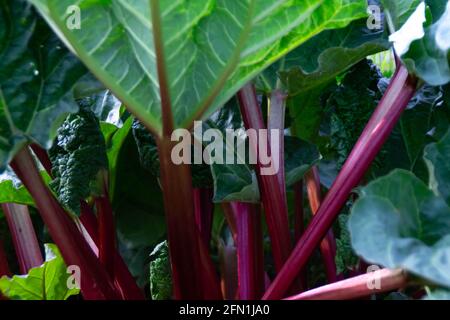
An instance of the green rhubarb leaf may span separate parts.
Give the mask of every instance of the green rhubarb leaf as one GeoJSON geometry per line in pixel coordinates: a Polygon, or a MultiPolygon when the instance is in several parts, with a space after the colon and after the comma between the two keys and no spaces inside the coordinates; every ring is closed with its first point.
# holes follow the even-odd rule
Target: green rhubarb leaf
{"type": "Polygon", "coordinates": [[[424,0],[380,0],[382,5],[384,10],[383,10],[386,16],[387,22],[389,26],[392,30],[391,31],[393,32],[401,28],[411,15],[413,14],[417,7],[424,0]]]}
{"type": "MultiPolygon", "coordinates": [[[[155,139],[143,124],[137,120],[134,120],[132,128],[134,137],[138,148],[141,166],[154,175],[159,178],[160,174],[160,166],[158,150],[155,139]]],[[[192,171],[192,185],[196,188],[205,188],[212,187],[213,183],[209,166],[203,163],[199,164],[195,164],[193,160],[193,146],[191,147],[192,161],[191,169],[192,171]]]]}
{"type": "Polygon", "coordinates": [[[440,1],[429,1],[428,4],[433,15],[428,14],[424,4],[417,6],[416,10],[408,21],[404,25],[401,29],[391,36],[391,38],[398,53],[410,72],[429,84],[435,86],[443,85],[450,82],[450,56],[449,52],[450,48],[450,2],[444,7],[440,1]]]}
{"type": "Polygon", "coordinates": [[[69,278],[70,275],[56,245],[52,244],[45,244],[45,261],[43,265],[33,268],[25,275],[16,275],[11,278],[5,276],[0,279],[0,290],[1,294],[10,299],[15,300],[65,300],[71,296],[79,294],[80,289],[74,288],[69,288],[72,284],[69,278]]]}
{"type": "Polygon", "coordinates": [[[291,186],[303,178],[304,174],[313,166],[317,164],[320,160],[321,156],[316,146],[298,138],[290,136],[285,136],[284,141],[285,148],[284,152],[285,158],[285,173],[286,185],[287,187],[291,186]]]}
{"type": "MultiPolygon", "coordinates": [[[[9,167],[0,176],[0,203],[13,203],[32,206],[35,206],[35,203],[28,191],[17,177],[9,167]]],[[[46,171],[41,171],[41,176],[46,184],[50,183],[51,179],[46,171]]]]}
{"type": "Polygon", "coordinates": [[[61,203],[73,213],[80,214],[80,200],[85,199],[92,195],[102,195],[104,191],[103,189],[104,177],[102,172],[108,170],[108,162],[104,137],[101,131],[99,122],[95,115],[90,109],[90,100],[85,100],[80,103],[81,107],[79,113],[70,115],[58,130],[58,134],[53,146],[49,151],[49,155],[52,162],[52,173],[55,179],[49,184],[56,193],[61,203]]]}
{"type": "Polygon", "coordinates": [[[210,117],[203,125],[203,130],[214,129],[220,133],[224,143],[223,164],[218,163],[214,163],[210,165],[214,183],[214,202],[224,202],[235,201],[255,203],[259,202],[260,196],[255,171],[249,163],[249,147],[244,125],[239,109],[239,106],[236,98],[232,98],[226,105],[210,117]],[[227,137],[227,130],[238,133],[232,142],[227,137]],[[225,163],[227,154],[232,155],[233,159],[232,163],[225,163]],[[239,153],[240,146],[245,146],[245,156],[239,153]]]}
{"type": "Polygon", "coordinates": [[[352,209],[352,213],[349,222],[352,244],[355,251],[367,261],[379,264],[389,268],[404,268],[414,274],[441,286],[450,287],[449,257],[450,253],[450,208],[447,202],[448,190],[445,186],[447,171],[445,165],[450,154],[450,132],[440,142],[426,146],[425,157],[430,173],[430,187],[416,177],[410,172],[403,170],[395,170],[390,174],[374,181],[360,191],[360,197],[352,209]]]}
{"type": "Polygon", "coordinates": [[[59,126],[68,114],[77,111],[78,107],[74,99],[76,84],[88,76],[87,71],[74,55],[70,53],[34,11],[33,7],[24,0],[4,0],[0,4],[0,171],[4,170],[9,162],[20,149],[28,143],[35,142],[46,148],[50,147],[59,126]]]}
{"type": "Polygon", "coordinates": [[[368,60],[364,60],[352,67],[342,80],[340,85],[336,87],[335,91],[331,93],[326,103],[326,110],[331,113],[330,128],[330,148],[337,154],[337,162],[338,168],[342,167],[358,138],[361,134],[376,106],[378,101],[381,97],[381,93],[378,87],[378,83],[381,78],[381,74],[377,67],[368,60]]]}
{"type": "Polygon", "coordinates": [[[160,86],[157,70],[159,65],[166,75],[175,127],[187,127],[203,114],[206,118],[228,101],[237,90],[272,63],[313,36],[327,28],[341,27],[365,14],[365,0],[283,0],[279,1],[265,0],[241,0],[237,1],[219,0],[192,1],[186,0],[179,1],[163,0],[103,1],[83,0],[76,3],[82,11],[80,28],[69,28],[66,20],[75,18],[65,13],[74,2],[70,0],[30,0],[91,70],[136,115],[157,134],[161,134],[161,119],[160,86]],[[164,64],[156,58],[154,38],[162,38],[164,64]],[[152,17],[159,16],[161,23],[152,21],[152,17]],[[154,32],[161,32],[160,37],[155,37],[154,32]]]}
{"type": "Polygon", "coordinates": [[[449,164],[450,148],[450,131],[448,131],[446,135],[439,141],[433,144],[429,144],[425,149],[424,153],[424,157],[428,167],[430,174],[430,185],[434,192],[444,198],[446,202],[450,205],[450,168],[449,164]]]}
{"type": "Polygon", "coordinates": [[[150,262],[150,285],[151,295],[153,300],[167,300],[171,298],[172,294],[172,284],[171,267],[169,257],[169,253],[168,244],[166,240],[155,247],[153,251],[149,256],[154,260],[150,262]]]}
{"type": "Polygon", "coordinates": [[[324,85],[334,81],[335,77],[368,56],[389,49],[389,43],[384,29],[376,30],[368,30],[366,18],[351,23],[348,27],[342,29],[325,31],[314,37],[286,56],[283,69],[280,73],[280,79],[286,87],[290,96],[294,96],[301,93],[324,85]]]}
{"type": "Polygon", "coordinates": [[[165,234],[165,219],[162,193],[158,181],[154,175],[142,167],[140,162],[139,155],[132,132],[129,130],[117,154],[115,169],[116,171],[114,193],[112,193],[112,204],[115,215],[118,234],[126,245],[130,248],[139,248],[143,246],[147,247],[156,245],[165,234]]]}

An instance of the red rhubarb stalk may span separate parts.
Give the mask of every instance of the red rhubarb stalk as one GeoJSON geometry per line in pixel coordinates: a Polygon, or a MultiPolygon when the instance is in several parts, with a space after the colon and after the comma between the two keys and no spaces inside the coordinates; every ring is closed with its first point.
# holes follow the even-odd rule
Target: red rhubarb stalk
{"type": "MultiPolygon", "coordinates": [[[[337,281],[335,258],[336,252],[336,244],[334,235],[331,229],[329,229],[325,237],[320,244],[320,249],[323,261],[325,268],[328,283],[331,283],[337,281]]],[[[316,166],[312,168],[306,173],[305,178],[309,202],[311,210],[314,216],[316,214],[320,206],[321,200],[320,179],[318,170],[316,166]]]]}
{"type": "Polygon", "coordinates": [[[263,241],[260,206],[256,204],[234,202],[230,204],[235,213],[237,228],[237,239],[238,271],[239,295],[241,300],[253,300],[260,299],[264,292],[264,276],[264,260],[263,241]]]}
{"type": "Polygon", "coordinates": [[[81,272],[81,290],[85,299],[118,299],[119,297],[115,290],[113,283],[84,239],[74,223],[53,196],[40,175],[38,169],[30,152],[28,147],[24,147],[16,156],[12,162],[11,165],[15,172],[32,196],[40,213],[43,220],[46,225],[53,240],[60,250],[64,260],[67,265],[74,265],[79,267],[81,272]]]}
{"type": "Polygon", "coordinates": [[[39,266],[43,263],[43,260],[38,241],[31,219],[28,206],[10,203],[6,203],[1,205],[7,221],[18,260],[20,271],[23,274],[27,274],[31,268],[39,266]]]}
{"type": "Polygon", "coordinates": [[[210,188],[194,188],[193,190],[194,202],[195,218],[197,226],[202,238],[208,248],[211,239],[212,223],[213,219],[214,205],[212,201],[213,197],[213,190],[210,188]]]}
{"type": "Polygon", "coordinates": [[[218,249],[219,255],[219,261],[221,280],[221,286],[222,294],[225,300],[235,300],[239,294],[238,291],[237,258],[237,252],[236,247],[232,244],[227,244],[221,239],[219,239],[218,249]]]}
{"type": "MultiPolygon", "coordinates": [[[[287,206],[283,190],[280,186],[278,175],[262,175],[261,172],[263,168],[260,157],[260,151],[261,141],[252,141],[250,147],[253,153],[257,156],[256,171],[266,220],[271,241],[272,251],[276,271],[279,272],[288,258],[292,248],[288,221],[287,206]]],[[[254,129],[257,133],[261,130],[265,128],[261,111],[258,103],[254,86],[251,84],[246,84],[238,93],[240,108],[246,129],[254,129]]],[[[268,147],[268,154],[270,154],[270,147],[266,140],[268,147]]],[[[283,167],[282,162],[279,167],[283,167]]]]}
{"type": "Polygon", "coordinates": [[[408,282],[408,277],[404,270],[400,269],[391,270],[389,269],[382,269],[377,271],[340,281],[298,294],[285,299],[288,300],[342,300],[355,299],[369,296],[369,295],[387,292],[405,287],[408,282]]]}
{"type": "Polygon", "coordinates": [[[114,278],[114,263],[116,248],[116,239],[114,223],[114,217],[111,204],[109,200],[108,191],[107,173],[102,174],[103,186],[103,194],[95,198],[95,205],[96,205],[99,230],[98,234],[99,236],[98,246],[99,250],[99,259],[111,277],[114,278]]]}
{"type": "MultiPolygon", "coordinates": [[[[301,180],[293,185],[294,195],[294,235],[295,243],[297,243],[304,231],[304,219],[303,196],[303,180],[301,180]]],[[[307,288],[307,274],[306,269],[302,270],[299,276],[299,283],[301,292],[307,288]]]]}
{"type": "Polygon", "coordinates": [[[316,214],[283,268],[264,295],[264,299],[281,299],[292,282],[305,265],[314,250],[325,236],[354,187],[358,184],[398,121],[403,111],[407,106],[417,89],[417,79],[409,75],[407,70],[404,66],[400,66],[384,95],[336,179],[316,214]]]}
{"type": "MultiPolygon", "coordinates": [[[[0,278],[3,276],[10,276],[11,274],[11,273],[8,262],[6,253],[4,249],[4,245],[2,240],[0,238],[0,278]]],[[[1,297],[1,293],[0,295],[1,297]]]]}

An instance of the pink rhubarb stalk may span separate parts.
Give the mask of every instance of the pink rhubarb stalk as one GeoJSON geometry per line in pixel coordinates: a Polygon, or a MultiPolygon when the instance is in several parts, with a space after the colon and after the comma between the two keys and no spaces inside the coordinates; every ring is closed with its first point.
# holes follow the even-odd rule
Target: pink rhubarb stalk
{"type": "Polygon", "coordinates": [[[194,188],[193,190],[194,202],[195,218],[198,229],[207,247],[209,247],[211,236],[212,226],[214,207],[214,203],[212,202],[213,196],[213,190],[210,188],[194,188]]]}
{"type": "Polygon", "coordinates": [[[310,290],[285,299],[288,300],[342,300],[355,299],[369,296],[369,295],[387,292],[405,287],[408,282],[408,277],[404,270],[400,269],[391,270],[389,269],[382,269],[377,271],[340,281],[314,289],[310,290]]]}
{"type": "MultiPolygon", "coordinates": [[[[260,159],[260,147],[262,143],[258,136],[258,141],[250,145],[251,150],[257,157],[256,171],[267,224],[271,241],[272,253],[276,271],[279,272],[288,258],[292,248],[288,219],[286,198],[280,185],[279,175],[262,175],[261,172],[263,166],[260,159]]],[[[240,108],[246,129],[254,129],[258,133],[265,128],[260,107],[257,100],[255,88],[252,84],[246,84],[238,93],[238,97],[240,104],[240,108]]],[[[270,147],[266,141],[267,143],[270,155],[270,147]]],[[[283,167],[282,162],[279,167],[283,167]]]]}
{"type": "Polygon", "coordinates": [[[234,202],[230,204],[235,214],[237,229],[237,246],[238,274],[239,296],[241,300],[253,300],[260,299],[264,292],[264,260],[263,241],[260,206],[256,204],[234,202]]]}
{"type": "Polygon", "coordinates": [[[20,271],[23,274],[27,274],[31,268],[39,266],[43,263],[43,259],[36,234],[32,223],[29,211],[27,206],[18,204],[6,203],[1,205],[8,224],[11,234],[19,265],[20,271]]]}

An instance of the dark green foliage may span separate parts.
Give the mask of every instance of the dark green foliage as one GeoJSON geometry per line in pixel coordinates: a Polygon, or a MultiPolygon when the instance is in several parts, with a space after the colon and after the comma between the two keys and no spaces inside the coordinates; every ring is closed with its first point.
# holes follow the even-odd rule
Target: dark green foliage
{"type": "Polygon", "coordinates": [[[57,195],[62,204],[73,213],[79,214],[80,210],[80,200],[88,197],[91,195],[98,195],[103,193],[103,191],[99,174],[103,169],[108,169],[108,161],[106,153],[105,141],[99,125],[99,121],[89,109],[89,100],[84,100],[80,102],[80,112],[69,116],[58,130],[58,135],[53,147],[49,150],[49,155],[53,165],[52,173],[54,178],[50,185],[57,195]]]}
{"type": "MultiPolygon", "coordinates": [[[[134,120],[132,128],[134,137],[138,148],[141,165],[147,170],[159,178],[159,169],[160,167],[158,151],[155,139],[149,132],[143,124],[137,120],[134,120]]],[[[207,164],[194,164],[191,166],[192,174],[192,183],[194,187],[212,187],[213,183],[210,168],[207,164]]],[[[193,146],[192,148],[192,158],[193,156],[193,146]]]]}
{"type": "Polygon", "coordinates": [[[169,257],[168,244],[166,240],[155,247],[153,251],[149,256],[155,260],[150,262],[150,283],[151,295],[153,300],[166,300],[171,298],[172,292],[172,283],[170,261],[169,257]]]}
{"type": "Polygon", "coordinates": [[[330,121],[331,137],[331,148],[336,152],[338,167],[342,166],[368,121],[377,104],[377,101],[381,98],[381,94],[378,88],[378,83],[382,76],[377,67],[369,60],[363,60],[352,68],[344,77],[340,84],[327,100],[327,106],[328,112],[332,112],[330,121]]]}
{"type": "Polygon", "coordinates": [[[338,217],[338,221],[340,232],[339,238],[336,239],[336,255],[335,259],[337,271],[338,274],[345,273],[350,269],[358,264],[358,258],[355,254],[352,248],[351,243],[350,235],[347,224],[348,218],[348,214],[342,214],[338,217]]]}

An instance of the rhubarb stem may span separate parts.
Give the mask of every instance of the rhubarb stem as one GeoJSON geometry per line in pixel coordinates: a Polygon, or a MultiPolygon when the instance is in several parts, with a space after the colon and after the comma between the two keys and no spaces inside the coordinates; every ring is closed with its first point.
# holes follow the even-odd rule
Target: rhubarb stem
{"type": "Polygon", "coordinates": [[[405,287],[408,282],[408,278],[406,272],[401,269],[389,270],[391,269],[382,269],[377,271],[340,281],[307,291],[285,299],[288,300],[344,300],[361,298],[374,294],[383,293],[405,287]]]}
{"type": "Polygon", "coordinates": [[[40,175],[37,166],[27,146],[18,152],[11,165],[15,172],[32,196],[53,240],[60,250],[64,260],[67,265],[74,265],[79,267],[81,272],[81,290],[85,299],[118,299],[119,297],[115,291],[114,285],[102,267],[94,254],[74,223],[53,196],[40,175]]]}
{"type": "MultiPolygon", "coordinates": [[[[262,175],[263,165],[261,161],[260,148],[263,142],[268,145],[268,154],[270,154],[270,145],[266,142],[259,141],[259,134],[265,127],[261,111],[257,100],[255,88],[252,84],[246,84],[238,93],[240,108],[246,129],[253,129],[257,131],[258,141],[251,141],[250,147],[252,151],[256,156],[257,161],[256,166],[256,172],[269,233],[271,239],[272,253],[276,271],[279,272],[288,258],[292,248],[288,220],[288,214],[287,205],[283,191],[280,187],[279,175],[262,175]]],[[[282,162],[279,167],[283,167],[282,162]]]]}
{"type": "Polygon", "coordinates": [[[213,190],[210,188],[194,188],[193,191],[194,202],[195,218],[197,226],[201,236],[205,243],[207,247],[209,247],[211,236],[214,207],[213,200],[213,190]]]}
{"type": "MultiPolygon", "coordinates": [[[[123,300],[145,300],[145,297],[141,289],[138,287],[134,278],[131,274],[123,259],[118,252],[116,247],[114,254],[114,273],[115,279],[114,279],[116,286],[120,289],[123,300]]],[[[92,210],[85,201],[81,201],[81,211],[80,220],[83,226],[94,243],[92,250],[98,254],[98,247],[99,240],[98,229],[99,231],[97,220],[92,210]]]]}
{"type": "Polygon", "coordinates": [[[264,292],[264,276],[264,261],[263,240],[261,220],[261,214],[259,205],[245,203],[233,202],[231,205],[235,213],[237,225],[237,239],[238,271],[239,295],[241,300],[253,300],[260,299],[264,292]]]}
{"type": "Polygon", "coordinates": [[[175,165],[171,158],[171,151],[176,142],[163,138],[158,140],[158,148],[160,160],[160,178],[163,194],[167,225],[174,289],[174,295],[176,299],[221,299],[221,293],[218,278],[216,274],[206,246],[197,229],[193,201],[192,181],[190,167],[186,164],[175,165]]]}
{"type": "MultiPolygon", "coordinates": [[[[335,262],[336,248],[336,244],[334,235],[331,228],[329,229],[325,237],[320,244],[320,249],[323,261],[325,268],[328,283],[332,283],[337,281],[336,266],[335,262]]],[[[307,190],[310,207],[314,216],[316,214],[320,206],[321,198],[320,179],[318,170],[316,166],[314,166],[305,174],[305,179],[307,190]]]]}
{"type": "Polygon", "coordinates": [[[292,253],[282,270],[274,280],[263,298],[268,299],[280,299],[287,290],[300,270],[304,268],[310,256],[329,230],[352,190],[360,181],[395,126],[404,110],[415,93],[417,88],[417,79],[409,75],[407,70],[404,66],[400,66],[376,109],[328,193],[318,211],[292,253]]]}
{"type": "Polygon", "coordinates": [[[6,203],[1,205],[9,227],[19,264],[20,272],[23,274],[27,274],[30,269],[42,265],[43,260],[37,237],[32,223],[28,207],[24,205],[10,203],[6,203]]]}

